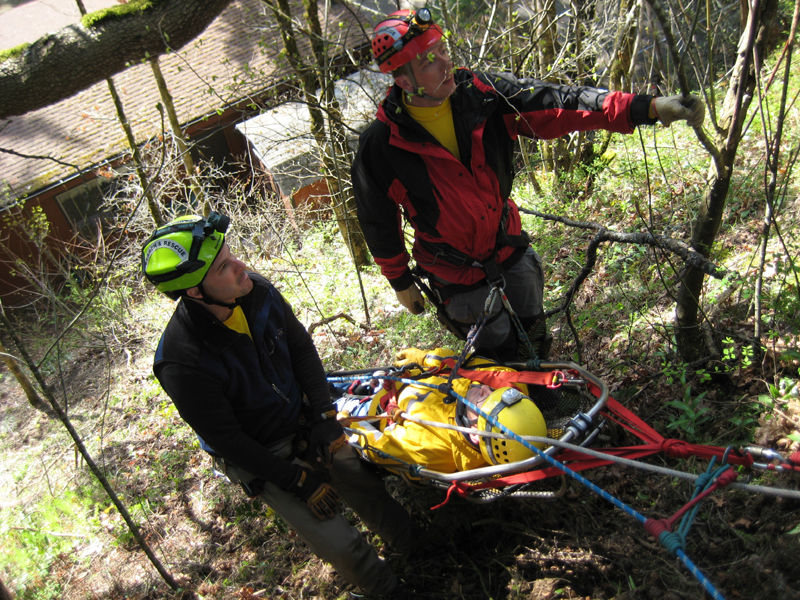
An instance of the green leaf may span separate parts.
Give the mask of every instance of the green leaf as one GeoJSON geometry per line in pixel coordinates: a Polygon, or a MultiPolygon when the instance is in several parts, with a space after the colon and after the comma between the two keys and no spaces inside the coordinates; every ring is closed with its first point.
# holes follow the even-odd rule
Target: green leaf
{"type": "Polygon", "coordinates": [[[675,400],[668,403],[667,402],[667,406],[677,408],[683,411],[689,411],[692,409],[684,402],[679,400],[675,400]]]}

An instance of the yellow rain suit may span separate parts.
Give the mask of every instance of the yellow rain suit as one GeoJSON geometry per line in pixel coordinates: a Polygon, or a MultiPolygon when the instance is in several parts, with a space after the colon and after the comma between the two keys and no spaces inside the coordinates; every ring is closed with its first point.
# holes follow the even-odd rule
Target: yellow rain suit
{"type": "MultiPolygon", "coordinates": [[[[384,427],[385,420],[378,425],[382,430],[362,421],[351,425],[365,435],[350,438],[361,446],[367,446],[366,455],[369,460],[387,467],[397,466],[399,471],[406,471],[404,463],[423,466],[431,470],[446,473],[469,470],[487,465],[477,448],[473,446],[461,432],[432,426],[427,426],[406,420],[402,424],[394,423],[384,427]],[[375,453],[370,448],[379,450],[404,462],[402,463],[375,453]]],[[[394,390],[398,406],[404,412],[421,419],[449,425],[458,425],[456,418],[457,402],[444,404],[444,394],[425,385],[415,385],[392,381],[386,381],[394,390]]],[[[428,352],[412,348],[399,352],[396,356],[395,366],[403,366],[415,363],[428,370],[441,365],[442,359],[457,356],[453,350],[438,348],[428,352]]],[[[477,357],[469,360],[464,366],[474,370],[514,371],[489,360],[477,357]]],[[[454,378],[453,390],[461,396],[465,396],[468,390],[475,382],[462,378],[454,378]]],[[[441,376],[433,376],[418,380],[421,384],[438,385],[446,382],[449,371],[441,376]]],[[[376,395],[375,407],[383,394],[392,394],[392,390],[383,389],[376,395]]],[[[527,386],[519,384],[520,391],[527,393],[527,386]]],[[[419,374],[421,369],[410,370],[411,375],[419,374]]]]}

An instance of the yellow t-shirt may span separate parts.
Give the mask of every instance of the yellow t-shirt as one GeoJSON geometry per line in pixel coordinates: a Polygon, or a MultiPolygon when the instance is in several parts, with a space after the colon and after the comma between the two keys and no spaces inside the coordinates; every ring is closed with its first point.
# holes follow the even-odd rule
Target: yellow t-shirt
{"type": "Polygon", "coordinates": [[[241,307],[242,306],[235,306],[232,314],[223,324],[229,328],[240,333],[246,334],[252,341],[252,336],[245,316],[241,307]]]}
{"type": "Polygon", "coordinates": [[[418,107],[407,104],[404,95],[403,100],[405,106],[412,118],[419,123],[460,161],[460,154],[456,138],[453,120],[451,101],[449,97],[439,106],[433,107],[418,107]]]}

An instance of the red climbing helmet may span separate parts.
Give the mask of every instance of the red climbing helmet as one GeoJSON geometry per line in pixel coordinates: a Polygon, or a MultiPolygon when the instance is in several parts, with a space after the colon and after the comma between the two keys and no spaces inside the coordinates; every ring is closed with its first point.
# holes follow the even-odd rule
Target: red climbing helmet
{"type": "Polygon", "coordinates": [[[433,22],[431,11],[425,7],[416,11],[410,10],[402,10],[391,13],[378,24],[373,31],[372,48],[373,55],[382,73],[387,73],[395,70],[426,51],[429,47],[442,38],[443,33],[440,27],[433,22]]]}

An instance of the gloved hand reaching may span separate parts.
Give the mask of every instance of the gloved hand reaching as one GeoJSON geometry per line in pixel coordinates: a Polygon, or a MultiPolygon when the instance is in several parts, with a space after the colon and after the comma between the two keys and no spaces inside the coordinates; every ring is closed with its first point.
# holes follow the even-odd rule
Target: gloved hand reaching
{"type": "Polygon", "coordinates": [[[424,365],[424,361],[427,354],[427,351],[414,348],[408,348],[396,353],[394,359],[394,366],[401,367],[410,364],[424,365]]]}
{"type": "Polygon", "coordinates": [[[651,117],[658,118],[664,126],[668,126],[676,120],[686,120],[688,125],[695,127],[700,127],[704,121],[705,109],[704,104],[700,98],[694,95],[690,95],[687,97],[675,95],[677,96],[660,97],[654,98],[651,104],[651,117]]]}
{"type": "Polygon", "coordinates": [[[412,284],[409,288],[401,291],[396,291],[396,295],[400,303],[413,314],[421,314],[425,309],[425,300],[422,294],[416,285],[412,284]]]}
{"type": "Polygon", "coordinates": [[[340,497],[337,491],[330,484],[326,482],[322,475],[313,471],[301,467],[295,481],[288,490],[296,496],[308,506],[317,518],[321,520],[326,520],[334,517],[337,513],[340,497]]]}
{"type": "Polygon", "coordinates": [[[334,405],[330,405],[320,416],[321,419],[312,425],[309,442],[309,460],[315,461],[321,466],[326,468],[330,467],[335,453],[347,443],[347,437],[342,426],[336,418],[336,409],[334,405]]]}

